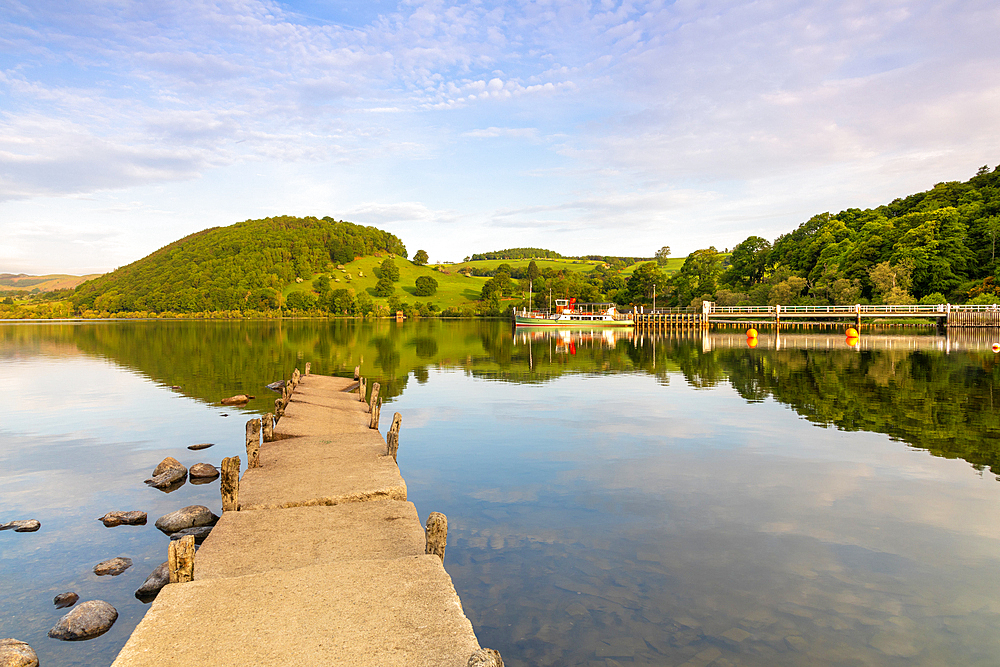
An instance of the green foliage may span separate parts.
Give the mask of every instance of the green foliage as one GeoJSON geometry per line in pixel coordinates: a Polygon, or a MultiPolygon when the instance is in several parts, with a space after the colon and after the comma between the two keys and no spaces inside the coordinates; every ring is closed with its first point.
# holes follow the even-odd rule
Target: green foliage
{"type": "Polygon", "coordinates": [[[375,296],[382,297],[390,297],[394,292],[395,290],[392,279],[385,275],[384,274],[378,281],[374,289],[375,296]]]}
{"type": "Polygon", "coordinates": [[[438,283],[432,276],[419,276],[415,282],[415,296],[431,296],[437,291],[438,283]]]}
{"type": "Polygon", "coordinates": [[[471,261],[493,260],[500,259],[510,260],[515,259],[548,258],[560,258],[563,256],[553,251],[539,248],[513,248],[509,249],[471,255],[471,261]]]}
{"type": "Polygon", "coordinates": [[[429,259],[428,253],[424,250],[421,249],[416,252],[413,258],[412,262],[417,265],[420,266],[426,265],[429,259]]]}
{"type": "Polygon", "coordinates": [[[654,254],[657,264],[661,267],[666,266],[669,257],[671,253],[671,250],[669,246],[663,246],[654,254]]]}
{"type": "Polygon", "coordinates": [[[392,282],[398,282],[400,278],[399,268],[396,265],[391,258],[387,258],[380,265],[378,274],[379,278],[387,279],[392,282]]]}
{"type": "MultiPolygon", "coordinates": [[[[331,261],[340,262],[376,252],[388,252],[405,256],[405,248],[400,240],[388,232],[328,218],[299,218],[285,216],[243,222],[225,227],[208,229],[185,237],[136,262],[84,283],[77,288],[72,300],[75,309],[105,311],[112,313],[139,311],[180,313],[229,310],[265,311],[277,308],[281,290],[299,277],[306,278],[326,269],[331,261]]],[[[308,301],[296,296],[294,302],[301,305],[308,301]]]]}

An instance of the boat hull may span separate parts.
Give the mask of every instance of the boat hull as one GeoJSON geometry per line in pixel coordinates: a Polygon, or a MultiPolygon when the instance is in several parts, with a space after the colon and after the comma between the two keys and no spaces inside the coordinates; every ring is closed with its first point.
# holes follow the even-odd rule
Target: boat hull
{"type": "Polygon", "coordinates": [[[535,327],[558,328],[581,328],[585,329],[600,328],[612,328],[633,327],[633,320],[629,319],[625,320],[580,320],[549,318],[533,318],[529,317],[515,316],[515,323],[517,327],[535,327]]]}

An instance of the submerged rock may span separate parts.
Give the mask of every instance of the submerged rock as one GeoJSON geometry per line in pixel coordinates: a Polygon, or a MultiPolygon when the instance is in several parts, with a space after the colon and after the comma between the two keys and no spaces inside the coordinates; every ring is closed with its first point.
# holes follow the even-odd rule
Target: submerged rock
{"type": "Polygon", "coordinates": [[[113,606],[103,600],[93,600],[82,603],[60,619],[56,625],[47,633],[49,637],[66,641],[80,641],[97,637],[107,632],[118,618],[118,612],[113,606]]]}
{"type": "Polygon", "coordinates": [[[16,639],[10,638],[0,639],[0,667],[38,667],[38,659],[34,650],[26,643],[16,639]]]}
{"type": "Polygon", "coordinates": [[[140,511],[112,511],[97,519],[103,522],[105,527],[115,527],[121,525],[145,525],[147,522],[147,513],[140,511]]]}
{"type": "Polygon", "coordinates": [[[166,457],[157,465],[152,474],[153,478],[171,469],[181,469],[186,471],[186,468],[176,459],[172,457],[166,457]]]}
{"type": "Polygon", "coordinates": [[[135,593],[135,597],[141,600],[146,601],[150,600],[156,596],[161,589],[169,583],[169,565],[167,561],[155,568],[135,593]]]}
{"type": "Polygon", "coordinates": [[[155,522],[155,526],[168,535],[189,528],[201,526],[214,525],[218,518],[207,507],[199,505],[192,505],[162,516],[155,522]]]}
{"type": "Polygon", "coordinates": [[[279,380],[266,385],[265,386],[269,389],[280,393],[284,386],[284,380],[279,380]]]}
{"type": "Polygon", "coordinates": [[[198,444],[189,445],[188,448],[190,450],[194,450],[195,451],[205,449],[214,446],[214,443],[200,443],[198,444]]]}
{"type": "Polygon", "coordinates": [[[69,607],[76,603],[79,599],[79,595],[74,592],[67,592],[55,596],[53,602],[57,609],[69,607]]]}
{"type": "Polygon", "coordinates": [[[241,394],[222,399],[221,404],[224,405],[241,405],[246,403],[250,400],[249,396],[241,394]]]}
{"type": "Polygon", "coordinates": [[[126,557],[118,557],[101,562],[94,567],[94,573],[98,576],[106,576],[104,575],[116,576],[122,573],[131,567],[133,563],[131,559],[126,557]]]}
{"type": "Polygon", "coordinates": [[[213,478],[219,476],[220,472],[215,466],[207,463],[198,463],[191,466],[189,472],[191,479],[200,478],[213,478]]]}
{"type": "Polygon", "coordinates": [[[16,532],[22,533],[25,532],[34,532],[40,529],[41,523],[37,520],[16,520],[4,524],[0,524],[0,531],[13,529],[16,532]]]}
{"type": "Polygon", "coordinates": [[[170,541],[178,540],[187,535],[194,535],[196,544],[201,544],[210,533],[214,527],[210,525],[208,526],[203,526],[188,528],[170,534],[170,541]]]}
{"type": "Polygon", "coordinates": [[[148,485],[155,488],[163,490],[167,489],[174,490],[170,487],[179,487],[187,479],[187,472],[186,468],[171,468],[162,473],[144,481],[148,485]]]}

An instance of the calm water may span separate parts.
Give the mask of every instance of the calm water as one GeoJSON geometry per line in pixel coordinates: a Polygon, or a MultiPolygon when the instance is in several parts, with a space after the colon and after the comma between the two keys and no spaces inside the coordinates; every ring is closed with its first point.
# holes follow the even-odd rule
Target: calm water
{"type": "Polygon", "coordinates": [[[500,649],[507,665],[994,665],[1000,663],[1000,404],[1000,358],[988,349],[998,332],[950,336],[871,334],[851,348],[840,334],[817,332],[764,335],[754,350],[733,330],[652,338],[618,334],[516,334],[500,322],[148,322],[0,325],[0,521],[37,517],[44,525],[36,534],[0,533],[0,635],[29,641],[45,665],[109,665],[147,608],[132,593],[166,554],[167,539],[151,525],[159,515],[196,502],[220,511],[218,481],[162,493],[141,483],[165,455],[189,465],[242,453],[244,420],[269,409],[275,396],[262,386],[310,360],[315,373],[351,374],[355,365],[382,383],[392,410],[403,414],[399,464],[421,517],[438,510],[449,516],[448,568],[482,644],[500,649]],[[61,615],[51,597],[69,590],[114,604],[121,616],[110,633],[89,642],[63,643],[44,636],[61,615]],[[95,518],[113,509],[148,511],[148,526],[106,529],[95,518]],[[136,564],[119,577],[95,577],[94,564],[121,554],[136,564]],[[258,396],[243,410],[219,406],[219,399],[239,392],[258,396]],[[198,453],[185,449],[198,441],[217,444],[198,453]]]}

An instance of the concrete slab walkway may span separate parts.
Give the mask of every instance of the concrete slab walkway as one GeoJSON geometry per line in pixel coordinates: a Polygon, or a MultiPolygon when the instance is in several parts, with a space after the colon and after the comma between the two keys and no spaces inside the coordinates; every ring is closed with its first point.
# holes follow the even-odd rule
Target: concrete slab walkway
{"type": "Polygon", "coordinates": [[[240,512],[225,512],[194,558],[194,580],[164,587],[112,666],[141,667],[166,664],[243,666],[314,665],[364,667],[466,667],[479,645],[440,557],[425,554],[425,534],[413,505],[406,501],[406,487],[379,431],[368,428],[369,413],[356,392],[345,392],[353,383],[345,379],[303,375],[274,431],[277,440],[260,445],[260,467],[245,471],[239,486],[240,512]]]}

